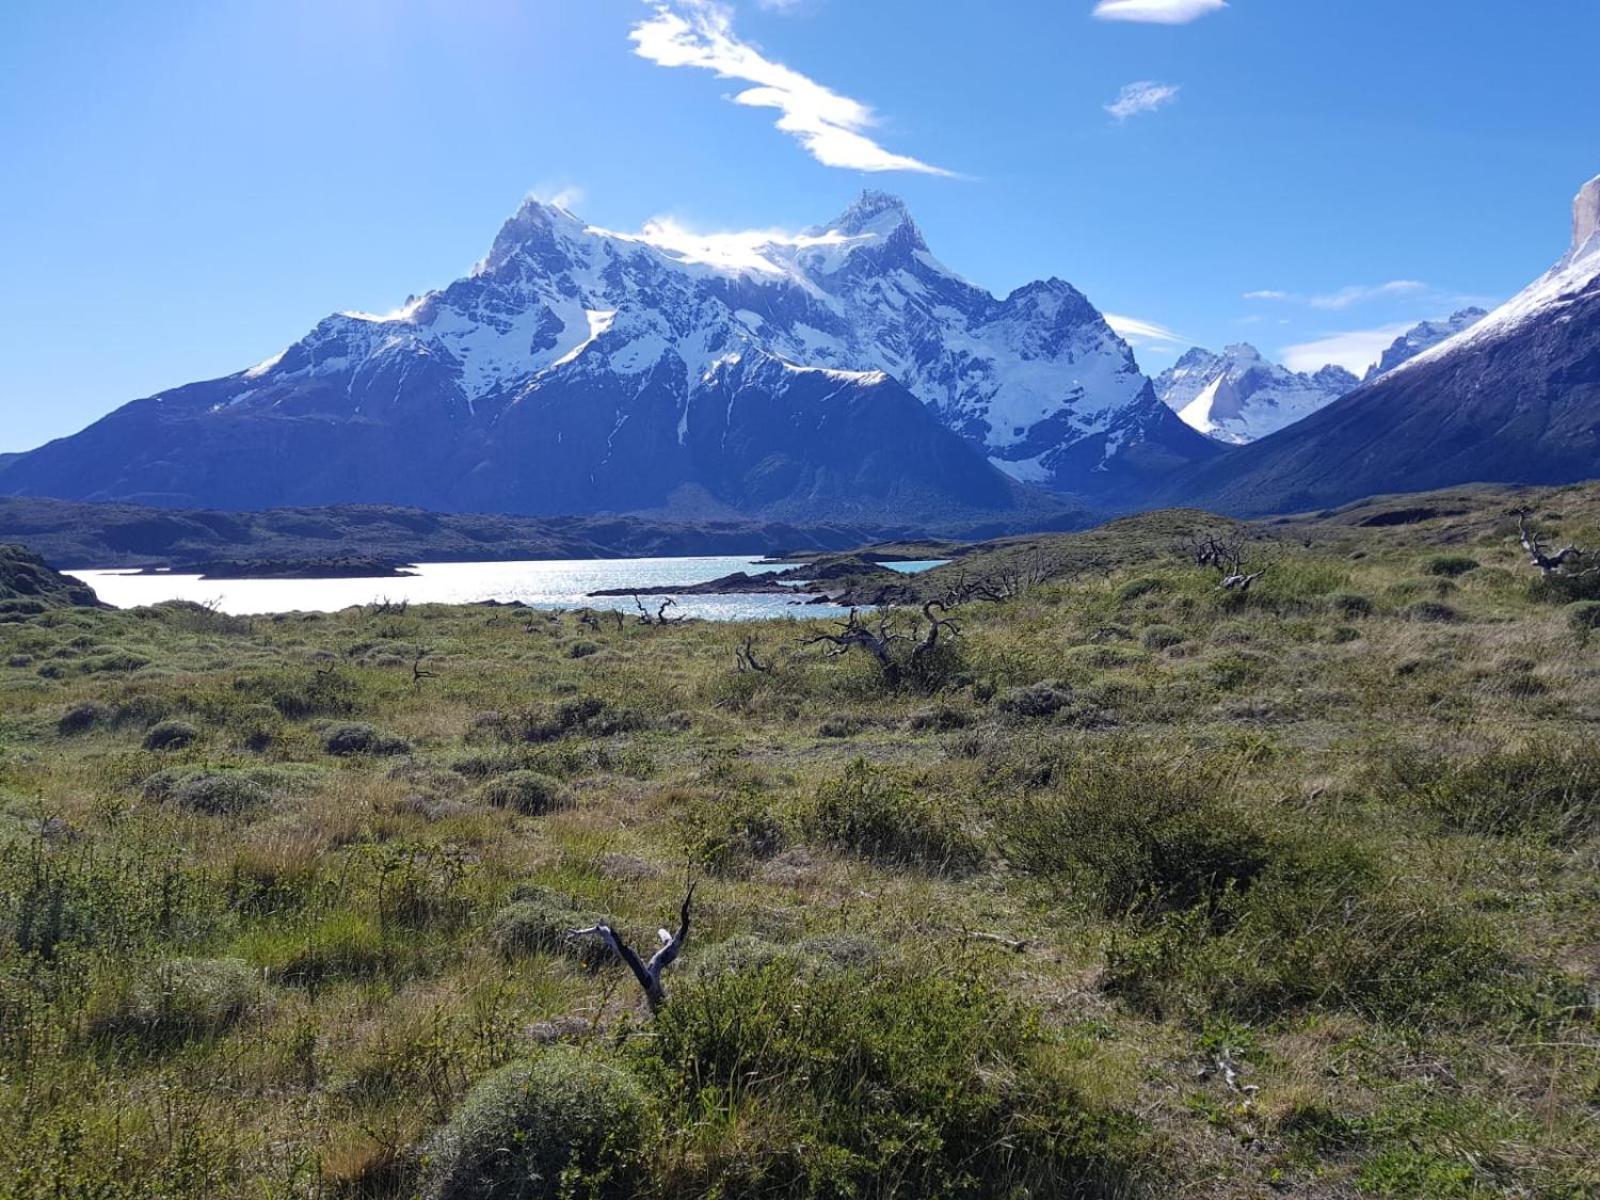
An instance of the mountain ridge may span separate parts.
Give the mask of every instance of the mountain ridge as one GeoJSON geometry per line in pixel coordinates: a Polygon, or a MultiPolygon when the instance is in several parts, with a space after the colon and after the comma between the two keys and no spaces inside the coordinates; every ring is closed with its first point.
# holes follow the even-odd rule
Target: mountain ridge
{"type": "Polygon", "coordinates": [[[1547,272],[1498,309],[1297,424],[1175,477],[1163,498],[1249,516],[1326,508],[1380,493],[1448,487],[1466,483],[1567,484],[1600,476],[1600,180],[1599,176],[1581,189],[1574,203],[1574,238],[1570,250],[1547,272]]]}
{"type": "Polygon", "coordinates": [[[852,504],[878,513],[1040,511],[1059,504],[1023,484],[1073,495],[1110,494],[1215,452],[1160,404],[1129,348],[1081,293],[1059,279],[1035,281],[999,299],[941,265],[899,199],[869,190],[833,221],[795,235],[692,235],[659,223],[636,235],[598,229],[563,208],[528,199],[504,225],[471,273],[388,314],[334,313],[281,353],[244,371],[135,400],[80,433],[19,457],[0,472],[0,491],[22,494],[226,507],[363,502],[534,513],[673,510],[673,505],[767,518],[833,517],[852,504]]]}

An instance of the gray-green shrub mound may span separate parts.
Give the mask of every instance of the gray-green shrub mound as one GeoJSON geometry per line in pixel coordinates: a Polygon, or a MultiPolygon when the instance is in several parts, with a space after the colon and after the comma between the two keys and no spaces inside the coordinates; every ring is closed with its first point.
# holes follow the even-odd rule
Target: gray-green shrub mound
{"type": "Polygon", "coordinates": [[[263,998],[259,975],[240,959],[173,958],[150,965],[99,1002],[99,1010],[92,1015],[89,1026],[94,1034],[133,1036],[146,1041],[178,1041],[220,1033],[248,1013],[263,998]]]}
{"type": "Polygon", "coordinates": [[[598,1052],[554,1044],[529,1060],[505,1066],[474,1085],[451,1118],[426,1144],[427,1181],[423,1194],[430,1200],[541,1200],[582,1196],[593,1200],[636,1195],[640,1182],[632,1173],[650,1132],[650,1109],[634,1076],[598,1052]]]}
{"type": "Polygon", "coordinates": [[[510,809],[525,815],[540,815],[571,806],[574,799],[569,788],[558,779],[540,772],[528,770],[515,770],[491,779],[478,790],[479,799],[495,807],[510,809]]]}

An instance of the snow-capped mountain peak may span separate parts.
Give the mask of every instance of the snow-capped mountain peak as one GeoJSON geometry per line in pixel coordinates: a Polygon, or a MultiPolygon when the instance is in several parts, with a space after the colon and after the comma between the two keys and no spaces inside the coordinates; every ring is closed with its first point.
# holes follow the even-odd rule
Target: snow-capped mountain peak
{"type": "Polygon", "coordinates": [[[1234,444],[1246,444],[1290,425],[1354,389],[1360,381],[1344,368],[1329,365],[1312,374],[1294,372],[1268,360],[1249,342],[1227,346],[1220,356],[1197,346],[1187,352],[1154,382],[1158,397],[1192,428],[1219,441],[1234,444]]]}
{"type": "Polygon", "coordinates": [[[895,381],[1013,477],[1073,491],[1105,490],[1109,480],[1214,452],[1159,403],[1128,347],[1083,294],[1058,277],[1031,283],[1000,299],[938,262],[901,199],[867,190],[832,222],[802,231],[696,234],[665,218],[626,234],[595,227],[564,207],[530,198],[506,221],[471,274],[387,314],[343,313],[328,318],[283,354],[243,373],[222,407],[282,406],[346,420],[397,404],[418,403],[415,379],[425,379],[432,403],[461,420],[494,419],[520,406],[537,405],[576,381],[656,399],[681,446],[694,444],[697,395],[724,384],[742,358],[738,378],[783,381],[781,369],[750,373],[755,361],[895,381]]]}
{"type": "Polygon", "coordinates": [[[1436,362],[1459,349],[1499,338],[1537,321],[1554,316],[1600,281],[1600,175],[1584,184],[1573,201],[1572,240],[1568,251],[1550,270],[1510,300],[1468,328],[1401,365],[1398,370],[1408,370],[1417,365],[1436,362]]]}
{"type": "Polygon", "coordinates": [[[1369,369],[1362,382],[1371,382],[1397,368],[1424,352],[1466,330],[1485,318],[1488,314],[1482,308],[1472,307],[1458,311],[1445,320],[1421,322],[1396,339],[1385,351],[1378,362],[1369,369]]]}

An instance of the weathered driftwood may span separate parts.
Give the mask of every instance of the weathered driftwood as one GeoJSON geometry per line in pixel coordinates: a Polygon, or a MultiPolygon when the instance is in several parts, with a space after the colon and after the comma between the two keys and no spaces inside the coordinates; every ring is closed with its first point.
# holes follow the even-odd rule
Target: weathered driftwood
{"type": "Polygon", "coordinates": [[[689,932],[691,907],[696,883],[690,881],[680,911],[680,922],[676,934],[664,929],[657,930],[661,946],[646,963],[625,943],[609,924],[602,923],[583,929],[569,930],[569,938],[598,937],[626,964],[642,989],[652,1012],[658,1011],[667,1000],[661,980],[662,972],[680,956],[689,932]]]}

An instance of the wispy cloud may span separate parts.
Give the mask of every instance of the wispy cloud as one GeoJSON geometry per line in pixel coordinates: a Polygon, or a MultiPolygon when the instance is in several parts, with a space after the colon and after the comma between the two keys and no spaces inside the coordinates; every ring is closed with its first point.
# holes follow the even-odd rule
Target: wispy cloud
{"type": "Polygon", "coordinates": [[[1370,301],[1405,296],[1416,296],[1433,291],[1428,284],[1414,280],[1395,280],[1373,285],[1351,285],[1329,293],[1305,295],[1279,290],[1259,290],[1243,293],[1244,300],[1302,304],[1322,311],[1342,311],[1370,301]]]}
{"type": "Polygon", "coordinates": [[[1192,340],[1156,322],[1129,316],[1107,312],[1102,315],[1113,331],[1134,347],[1155,350],[1169,350],[1176,347],[1191,344],[1192,340]]]}
{"type": "Polygon", "coordinates": [[[1176,101],[1181,90],[1179,86],[1152,81],[1141,81],[1124,85],[1116,100],[1104,106],[1106,111],[1120,122],[1137,115],[1153,112],[1176,101]]]}
{"type": "Polygon", "coordinates": [[[1099,0],[1093,11],[1093,17],[1104,20],[1159,24],[1184,24],[1228,7],[1226,0],[1099,0]]]}
{"type": "Polygon", "coordinates": [[[1282,348],[1281,360],[1295,371],[1314,371],[1330,363],[1342,366],[1359,376],[1380,359],[1384,351],[1398,338],[1413,326],[1410,321],[1367,329],[1342,332],[1282,348]]]}
{"type": "Polygon", "coordinates": [[[905,171],[941,176],[951,173],[918,159],[892,152],[866,134],[878,121],[872,109],[862,102],[840,94],[802,74],[768,58],[733,33],[731,10],[715,0],[675,0],[656,5],[653,16],[636,24],[629,34],[638,55],[663,67],[690,67],[711,71],[719,78],[739,80],[754,85],[732,96],[735,104],[779,110],[776,127],[796,138],[817,161],[827,166],[871,172],[905,171]]]}

